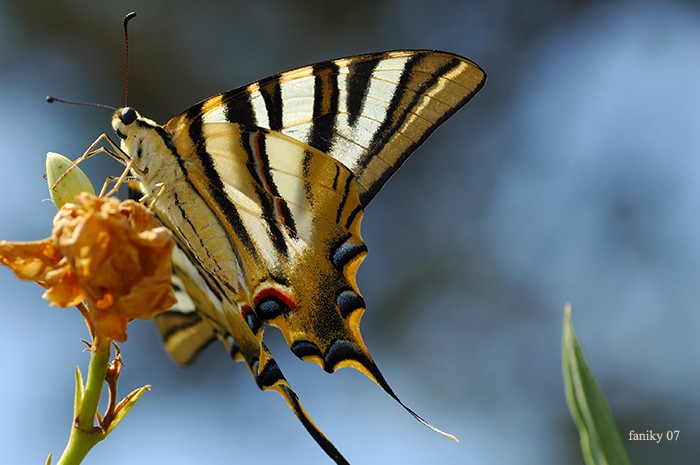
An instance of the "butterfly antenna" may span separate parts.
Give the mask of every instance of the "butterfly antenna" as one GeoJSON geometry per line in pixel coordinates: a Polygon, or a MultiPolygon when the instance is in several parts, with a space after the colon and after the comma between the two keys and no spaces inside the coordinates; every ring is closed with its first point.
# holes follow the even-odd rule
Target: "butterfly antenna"
{"type": "Polygon", "coordinates": [[[51,96],[47,96],[46,99],[47,103],[54,103],[54,102],[67,104],[72,105],[84,106],[91,107],[104,108],[109,109],[116,112],[116,108],[112,106],[104,104],[92,102],[88,102],[74,101],[64,99],[51,96]]]}
{"type": "Polygon", "coordinates": [[[125,105],[126,107],[128,102],[129,80],[129,51],[128,28],[128,22],[136,16],[136,12],[129,12],[124,18],[123,22],[124,26],[125,42],[125,105]]]}

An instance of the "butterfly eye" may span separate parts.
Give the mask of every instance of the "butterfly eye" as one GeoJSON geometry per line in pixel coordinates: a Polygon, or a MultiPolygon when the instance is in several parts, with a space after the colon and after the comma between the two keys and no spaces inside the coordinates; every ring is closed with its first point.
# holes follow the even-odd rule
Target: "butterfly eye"
{"type": "Polygon", "coordinates": [[[121,120],[123,124],[128,125],[132,124],[137,118],[137,114],[135,110],[131,107],[126,107],[122,109],[120,116],[120,120],[121,120]]]}

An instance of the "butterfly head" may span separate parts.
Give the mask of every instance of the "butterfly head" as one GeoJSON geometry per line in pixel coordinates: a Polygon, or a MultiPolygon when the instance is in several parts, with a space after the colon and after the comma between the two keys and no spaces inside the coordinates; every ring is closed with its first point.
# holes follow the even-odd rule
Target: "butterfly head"
{"type": "Polygon", "coordinates": [[[122,141],[127,140],[129,136],[133,131],[132,126],[135,126],[136,121],[141,118],[140,114],[132,107],[124,107],[119,109],[113,114],[112,121],[112,126],[117,135],[122,141]]]}
{"type": "Polygon", "coordinates": [[[123,107],[119,112],[119,118],[124,125],[129,125],[136,121],[139,116],[135,109],[131,107],[123,107]]]}
{"type": "Polygon", "coordinates": [[[158,150],[154,147],[154,141],[160,140],[155,134],[155,130],[160,127],[153,121],[143,117],[132,107],[124,107],[116,110],[112,117],[112,127],[116,134],[120,140],[121,153],[115,154],[118,161],[123,164],[131,163],[132,168],[136,168],[136,172],[144,173],[148,171],[147,166],[149,161],[145,159],[147,153],[151,153],[158,150]]]}

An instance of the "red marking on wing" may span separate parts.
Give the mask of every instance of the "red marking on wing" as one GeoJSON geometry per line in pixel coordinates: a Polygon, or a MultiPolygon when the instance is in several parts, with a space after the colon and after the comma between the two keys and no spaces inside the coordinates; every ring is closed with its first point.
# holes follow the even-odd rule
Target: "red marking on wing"
{"type": "Polygon", "coordinates": [[[252,307],[246,304],[241,306],[241,313],[244,318],[251,312],[252,312],[252,307]]]}
{"type": "Polygon", "coordinates": [[[290,311],[293,311],[295,307],[295,303],[292,298],[277,288],[273,287],[266,287],[257,293],[254,298],[254,303],[256,307],[257,307],[262,299],[273,296],[276,297],[289,308],[290,311]]]}

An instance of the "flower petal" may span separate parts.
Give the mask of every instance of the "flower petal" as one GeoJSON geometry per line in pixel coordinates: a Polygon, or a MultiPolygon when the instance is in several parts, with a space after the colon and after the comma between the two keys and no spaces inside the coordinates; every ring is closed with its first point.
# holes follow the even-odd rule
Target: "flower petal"
{"type": "Polygon", "coordinates": [[[62,256],[53,239],[48,238],[41,241],[29,242],[16,242],[0,241],[0,262],[13,270],[19,279],[34,281],[47,289],[43,296],[52,305],[67,307],[76,305],[84,299],[85,295],[81,288],[77,277],[66,260],[62,256]]]}

